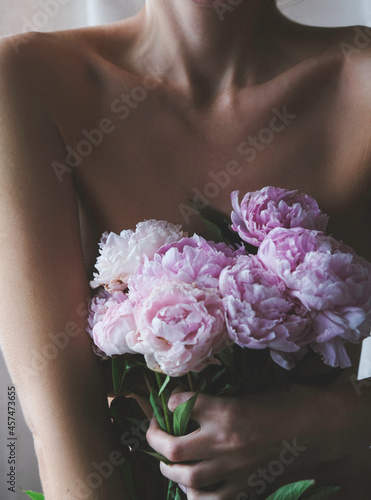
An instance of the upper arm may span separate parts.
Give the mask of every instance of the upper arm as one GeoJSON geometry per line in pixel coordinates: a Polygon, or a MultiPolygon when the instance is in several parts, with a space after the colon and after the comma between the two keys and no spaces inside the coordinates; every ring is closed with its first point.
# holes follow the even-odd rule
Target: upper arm
{"type": "MultiPolygon", "coordinates": [[[[91,351],[90,340],[85,331],[86,306],[89,290],[82,254],[77,203],[72,178],[66,174],[61,183],[51,166],[54,161],[64,162],[64,145],[55,122],[43,98],[47,85],[45,67],[41,67],[36,48],[31,43],[16,54],[8,39],[0,44],[0,280],[2,290],[0,340],[9,369],[20,395],[22,405],[34,425],[41,427],[46,419],[63,414],[68,406],[78,412],[83,400],[88,405],[87,386],[95,379],[97,393],[101,383],[100,371],[91,351]],[[57,335],[66,341],[58,346],[57,335]],[[37,400],[38,410],[33,409],[37,400]]],[[[91,395],[92,405],[102,401],[101,395],[91,395]]]]}
{"type": "Polygon", "coordinates": [[[369,198],[371,201],[371,29],[360,26],[355,26],[347,29],[347,39],[339,44],[343,51],[344,61],[343,87],[345,99],[344,106],[350,104],[349,108],[351,112],[344,116],[353,126],[354,131],[357,135],[358,141],[356,153],[359,159],[360,174],[362,177],[363,188],[369,192],[369,198]],[[346,49],[343,50],[342,43],[346,49]]]}

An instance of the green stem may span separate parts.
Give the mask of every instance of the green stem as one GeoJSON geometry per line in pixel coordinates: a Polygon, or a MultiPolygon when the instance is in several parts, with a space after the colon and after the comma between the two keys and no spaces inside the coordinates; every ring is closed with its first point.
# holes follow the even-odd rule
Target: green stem
{"type": "Polygon", "coordinates": [[[143,374],[146,385],[149,393],[151,393],[151,391],[152,387],[147,375],[144,370],[143,374]]]}
{"type": "Polygon", "coordinates": [[[191,372],[188,372],[187,375],[190,388],[190,389],[193,393],[195,390],[192,377],[191,372]]]}
{"type": "MultiPolygon", "coordinates": [[[[172,435],[170,422],[169,418],[167,402],[165,397],[164,390],[161,394],[161,399],[164,413],[167,431],[170,435],[171,433],[172,435]]],[[[160,374],[157,372],[155,372],[158,385],[160,391],[163,382],[162,382],[160,374]]]]}

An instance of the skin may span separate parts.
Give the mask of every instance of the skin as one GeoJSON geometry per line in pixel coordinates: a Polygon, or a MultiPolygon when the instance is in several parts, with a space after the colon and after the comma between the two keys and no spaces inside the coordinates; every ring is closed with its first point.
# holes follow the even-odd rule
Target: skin
{"type": "MultiPolygon", "coordinates": [[[[370,50],[356,48],[354,28],[328,29],[299,26],[283,18],[270,0],[248,0],[219,16],[211,1],[151,0],[138,16],[112,25],[47,34],[21,35],[3,40],[0,46],[0,138],[1,177],[0,225],[6,236],[0,248],[1,277],[12,286],[2,304],[5,321],[0,333],[0,342],[34,437],[46,499],[75,498],[74,481],[86,481],[92,462],[105,461],[115,446],[110,429],[101,366],[93,356],[84,328],[85,316],[78,307],[89,295],[88,282],[91,276],[101,233],[134,227],[141,220],[153,218],[179,223],[190,233],[207,234],[199,216],[184,209],[196,189],[204,193],[213,172],[225,171],[229,161],[241,168],[217,194],[207,198],[208,204],[223,213],[230,214],[229,193],[237,188],[243,193],[271,185],[300,190],[314,197],[330,217],[329,231],[371,261],[370,210],[371,161],[370,126],[371,87],[370,50]],[[43,350],[49,332],[58,332],[72,320],[81,331],[34,377],[26,376],[21,367],[32,365],[31,349],[43,350]],[[99,128],[104,131],[74,169],[66,164],[66,147],[83,152],[88,132],[99,128]],[[276,112],[289,114],[284,127],[277,130],[276,112]],[[278,131],[267,136],[258,132],[269,127],[278,131]],[[22,288],[23,296],[20,312],[18,291],[22,288]],[[60,436],[58,449],[51,444],[60,436]],[[254,148],[254,160],[246,161],[254,148]]],[[[234,499],[246,489],[246,477],[268,466],[282,451],[282,441],[296,439],[307,450],[270,485],[271,490],[294,479],[311,476],[323,485],[342,484],[343,492],[333,499],[366,498],[369,490],[370,397],[366,386],[358,397],[349,377],[356,371],[353,367],[328,389],[294,387],[290,393],[263,394],[243,399],[223,399],[200,396],[193,413],[202,428],[186,438],[173,438],[160,431],[153,420],[147,436],[151,446],[178,464],[160,467],[163,474],[187,486],[189,499],[234,499]],[[215,493],[205,493],[199,489],[224,479],[227,483],[215,493]]],[[[116,467],[112,475],[90,494],[92,499],[123,498],[124,487],[116,467]]],[[[177,393],[170,402],[172,410],[190,395],[177,393]]],[[[356,364],[359,349],[352,352],[356,364]]]]}

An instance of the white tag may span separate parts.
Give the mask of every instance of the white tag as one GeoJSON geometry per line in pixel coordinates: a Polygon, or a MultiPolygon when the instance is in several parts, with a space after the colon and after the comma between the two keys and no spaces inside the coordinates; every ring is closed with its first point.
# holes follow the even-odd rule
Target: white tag
{"type": "Polygon", "coordinates": [[[358,373],[358,380],[362,380],[371,377],[371,336],[363,340],[361,349],[361,353],[359,366],[358,373]]]}

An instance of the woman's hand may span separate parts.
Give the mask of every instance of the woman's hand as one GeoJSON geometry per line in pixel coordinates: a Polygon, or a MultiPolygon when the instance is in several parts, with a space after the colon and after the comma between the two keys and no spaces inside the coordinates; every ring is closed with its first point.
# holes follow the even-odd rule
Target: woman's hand
{"type": "MultiPolygon", "coordinates": [[[[308,478],[308,471],[312,466],[340,459],[365,442],[365,429],[371,411],[366,412],[355,396],[350,385],[322,389],[303,386],[293,387],[290,393],[284,390],[270,394],[251,395],[243,398],[222,398],[200,394],[191,417],[200,424],[200,428],[184,437],[172,437],[159,428],[156,418],[152,420],[147,436],[150,445],[175,464],[169,465],[161,464],[161,472],[168,478],[187,487],[188,500],[245,500],[258,497],[296,479],[308,478]],[[215,492],[215,485],[220,485],[215,492]]],[[[192,393],[178,393],[171,396],[168,407],[173,410],[191,397],[192,393]]]]}
{"type": "MultiPolygon", "coordinates": [[[[153,418],[147,436],[150,446],[176,464],[170,465],[161,464],[161,472],[168,478],[187,487],[187,499],[220,500],[235,499],[242,500],[247,499],[247,493],[260,485],[264,473],[258,470],[265,467],[274,457],[278,458],[281,454],[288,467],[304,453],[306,449],[299,441],[288,442],[288,448],[293,447],[293,452],[288,450],[282,442],[292,436],[282,420],[291,420],[289,415],[280,415],[277,419],[277,407],[273,400],[274,396],[258,396],[261,402],[258,407],[256,396],[242,399],[216,397],[199,394],[192,416],[200,425],[199,429],[183,438],[170,436],[159,428],[157,421],[153,418]],[[216,492],[201,491],[201,488],[224,483],[216,492]]],[[[168,404],[171,411],[191,397],[191,393],[179,393],[172,396],[168,404]]]]}

